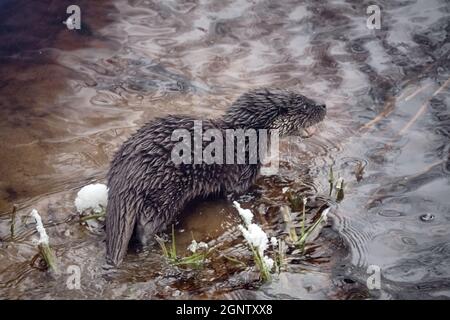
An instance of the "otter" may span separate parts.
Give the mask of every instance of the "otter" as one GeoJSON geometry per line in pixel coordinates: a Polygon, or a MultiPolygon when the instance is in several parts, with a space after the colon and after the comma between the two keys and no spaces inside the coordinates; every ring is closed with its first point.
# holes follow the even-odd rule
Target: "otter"
{"type": "MultiPolygon", "coordinates": [[[[119,266],[127,252],[130,240],[134,240],[140,245],[148,245],[156,233],[166,228],[191,200],[203,198],[213,195],[240,194],[244,192],[255,182],[261,168],[261,163],[228,164],[212,163],[174,163],[171,154],[178,141],[173,141],[172,136],[175,129],[185,129],[193,133],[195,119],[188,116],[170,115],[165,117],[153,119],[138,130],[116,152],[107,175],[108,195],[106,222],[106,257],[109,264],[119,266]]],[[[221,118],[202,120],[202,130],[215,129],[223,132],[227,129],[277,129],[280,137],[297,134],[310,135],[312,127],[324,119],[327,107],[295,92],[281,89],[256,89],[243,94],[236,100],[221,118]]]]}

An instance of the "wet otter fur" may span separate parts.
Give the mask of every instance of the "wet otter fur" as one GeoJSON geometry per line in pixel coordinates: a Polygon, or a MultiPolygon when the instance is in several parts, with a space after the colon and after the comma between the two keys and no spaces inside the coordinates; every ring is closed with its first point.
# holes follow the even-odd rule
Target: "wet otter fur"
{"type": "MultiPolygon", "coordinates": [[[[188,116],[169,116],[162,118],[157,118],[147,123],[128,139],[120,148],[115,155],[108,173],[108,197],[106,221],[106,242],[108,263],[118,266],[122,261],[127,251],[131,237],[143,245],[148,244],[156,233],[164,229],[183,209],[188,202],[197,198],[230,193],[243,193],[256,181],[261,165],[260,160],[255,164],[182,164],[175,164],[171,158],[171,152],[178,141],[172,141],[171,137],[174,130],[184,128],[193,133],[194,119],[188,116]]],[[[298,134],[309,127],[323,120],[326,113],[325,105],[317,103],[300,94],[285,90],[258,89],[243,94],[235,101],[222,118],[202,121],[203,130],[216,129],[223,131],[227,129],[278,129],[280,137],[290,135],[298,134]]],[[[208,144],[203,141],[203,147],[208,144]]]]}

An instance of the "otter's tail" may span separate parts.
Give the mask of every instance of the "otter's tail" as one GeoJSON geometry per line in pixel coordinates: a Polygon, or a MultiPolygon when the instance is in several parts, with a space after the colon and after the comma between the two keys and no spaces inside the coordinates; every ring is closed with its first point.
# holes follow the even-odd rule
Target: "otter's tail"
{"type": "Polygon", "coordinates": [[[124,204],[119,197],[120,196],[109,191],[108,196],[106,222],[106,258],[109,263],[119,267],[127,251],[129,242],[133,232],[136,220],[136,211],[131,207],[124,204]]]}

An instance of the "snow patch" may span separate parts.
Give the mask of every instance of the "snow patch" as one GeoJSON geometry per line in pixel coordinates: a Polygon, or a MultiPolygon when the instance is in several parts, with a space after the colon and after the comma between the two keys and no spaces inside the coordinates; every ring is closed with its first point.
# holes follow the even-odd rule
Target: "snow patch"
{"type": "Polygon", "coordinates": [[[108,191],[107,186],[103,184],[91,184],[82,188],[77,194],[75,201],[75,205],[79,213],[81,213],[87,209],[92,209],[96,213],[100,213],[102,210],[102,208],[106,208],[108,191]]]}

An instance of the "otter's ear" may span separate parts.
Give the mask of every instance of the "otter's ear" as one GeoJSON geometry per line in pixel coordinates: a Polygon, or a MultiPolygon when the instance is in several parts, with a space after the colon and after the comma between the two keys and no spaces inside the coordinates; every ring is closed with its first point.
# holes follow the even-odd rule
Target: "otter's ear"
{"type": "Polygon", "coordinates": [[[289,109],[289,106],[285,104],[283,104],[278,106],[278,114],[281,115],[287,114],[289,109]]]}

